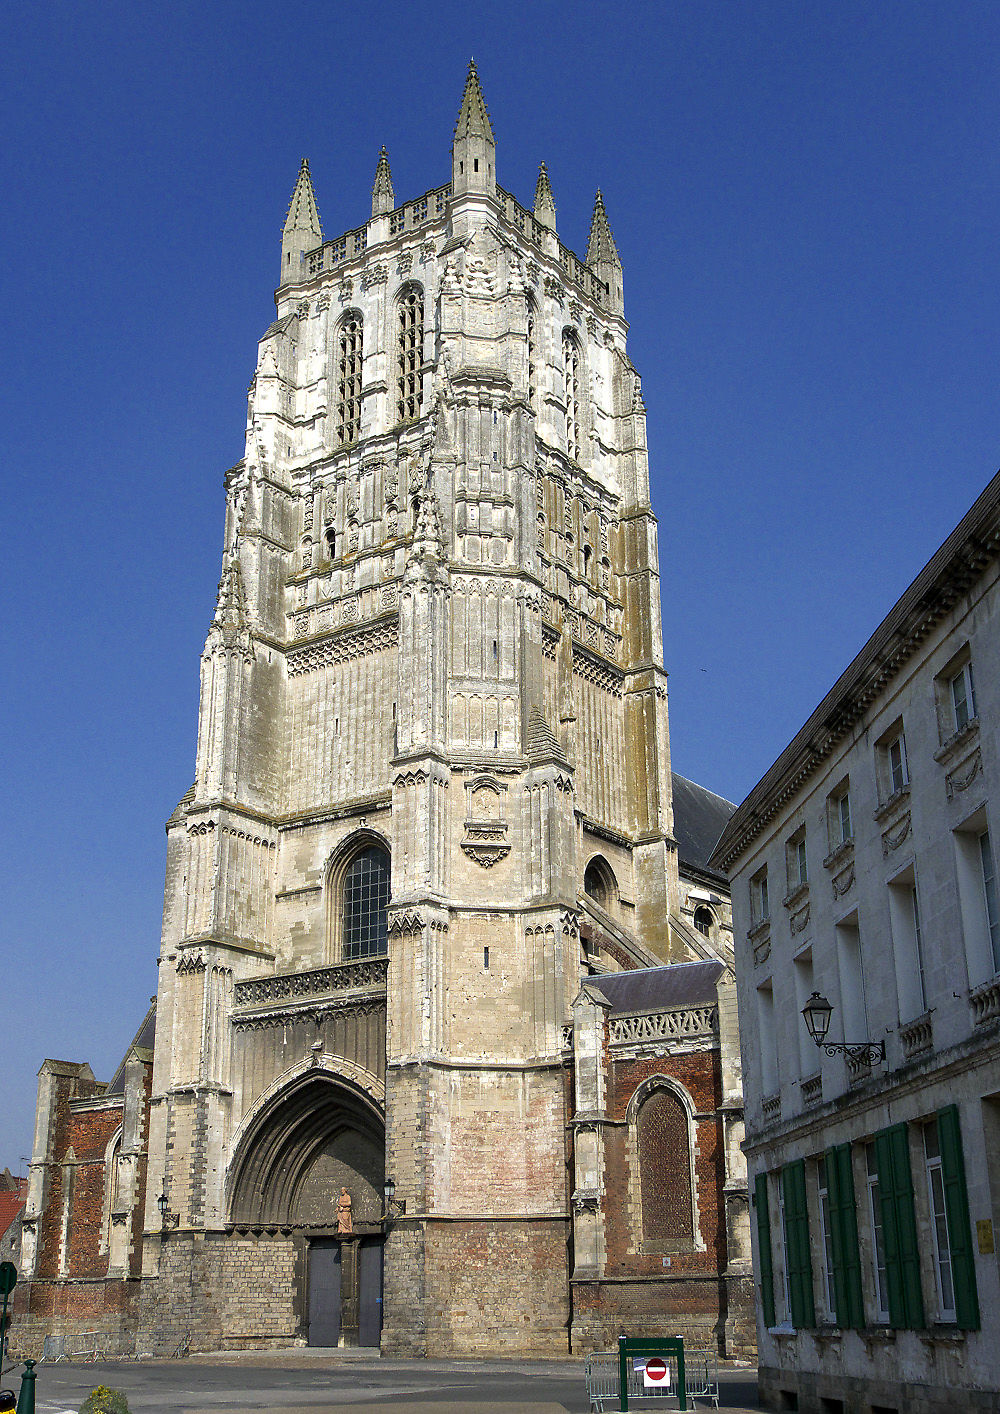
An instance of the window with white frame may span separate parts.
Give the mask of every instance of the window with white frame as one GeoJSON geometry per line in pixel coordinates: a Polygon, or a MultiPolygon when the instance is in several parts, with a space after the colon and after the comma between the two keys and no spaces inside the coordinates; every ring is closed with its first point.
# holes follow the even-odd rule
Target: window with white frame
{"type": "Polygon", "coordinates": [[[750,890],[751,918],[753,925],[769,918],[770,914],[768,894],[768,883],[767,870],[766,866],[758,870],[750,879],[750,890]]]}
{"type": "Polygon", "coordinates": [[[939,1318],[945,1322],[956,1321],[955,1285],[952,1263],[952,1251],[945,1199],[945,1186],[939,1140],[937,1121],[935,1117],[923,1125],[923,1145],[939,1318]]]}
{"type": "Polygon", "coordinates": [[[853,831],[849,785],[845,780],[828,798],[827,816],[828,820],[829,846],[831,853],[853,838],[853,831]]]}
{"type": "Polygon", "coordinates": [[[790,1323],[792,1308],[789,1275],[789,1259],[790,1247],[788,1233],[787,1218],[783,1183],[779,1181],[776,1186],[778,1200],[780,1223],[782,1280],[783,1306],[785,1320],[790,1323]]]}
{"type": "Polygon", "coordinates": [[[908,775],[905,740],[902,730],[887,742],[884,748],[884,753],[888,791],[889,795],[895,795],[904,789],[908,783],[908,775]]]}
{"type": "Polygon", "coordinates": [[[949,696],[952,715],[952,724],[955,731],[959,731],[978,715],[976,705],[971,660],[967,660],[948,679],[949,696]]]}
{"type": "Polygon", "coordinates": [[[867,1179],[868,1211],[870,1224],[872,1251],[873,1285],[877,1319],[879,1323],[887,1324],[889,1319],[889,1304],[885,1241],[883,1230],[881,1198],[875,1144],[870,1142],[865,1145],[867,1179]]]}
{"type": "Polygon", "coordinates": [[[816,1171],[818,1206],[822,1234],[821,1259],[821,1294],[826,1316],[831,1321],[835,1320],[836,1306],[832,1229],[829,1189],[827,1185],[826,1162],[825,1156],[820,1156],[816,1162],[816,1171]]]}
{"type": "Polygon", "coordinates": [[[787,880],[789,894],[808,884],[808,871],[805,828],[803,826],[787,841],[786,850],[787,880]]]}
{"type": "Polygon", "coordinates": [[[1000,900],[998,896],[995,860],[985,807],[981,807],[953,836],[961,919],[970,986],[974,987],[990,979],[1000,971],[1000,900]]]}
{"type": "Polygon", "coordinates": [[[927,983],[919,899],[914,865],[911,865],[889,883],[889,910],[900,1021],[905,1023],[924,1013],[927,1008],[927,983]]]}

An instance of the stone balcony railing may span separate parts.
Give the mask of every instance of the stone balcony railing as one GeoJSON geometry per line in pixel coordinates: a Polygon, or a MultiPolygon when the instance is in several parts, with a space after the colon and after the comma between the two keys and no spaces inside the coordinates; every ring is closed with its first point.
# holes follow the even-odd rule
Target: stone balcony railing
{"type": "Polygon", "coordinates": [[[609,1039],[612,1048],[659,1040],[688,1040],[714,1038],[718,1028],[717,1006],[709,1005],[702,1007],[687,1008],[613,1017],[609,1023],[609,1039]]]}
{"type": "Polygon", "coordinates": [[[969,991],[969,1000],[974,1026],[979,1027],[1000,1019],[1000,977],[997,977],[969,991]]]}
{"type": "Polygon", "coordinates": [[[800,1087],[803,1102],[806,1106],[821,1102],[822,1098],[822,1073],[817,1073],[801,1080],[800,1087]]]}
{"type": "Polygon", "coordinates": [[[933,1044],[933,1034],[931,1014],[928,1012],[901,1026],[898,1033],[904,1059],[911,1059],[931,1049],[933,1044]]]}
{"type": "Polygon", "coordinates": [[[237,982],[234,987],[233,1007],[236,1012],[252,1008],[286,1005],[290,1002],[306,1002],[343,994],[384,994],[387,980],[388,960],[384,958],[372,958],[303,971],[279,974],[237,982]]]}
{"type": "Polygon", "coordinates": [[[764,1097],[762,1101],[762,1111],[765,1122],[779,1118],[781,1113],[781,1097],[780,1091],[764,1097]]]}

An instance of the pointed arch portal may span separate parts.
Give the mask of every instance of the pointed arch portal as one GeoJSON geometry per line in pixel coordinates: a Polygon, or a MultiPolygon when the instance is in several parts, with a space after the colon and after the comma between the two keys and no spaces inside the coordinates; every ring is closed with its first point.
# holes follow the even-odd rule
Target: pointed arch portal
{"type": "Polygon", "coordinates": [[[384,1178],[384,1118],[369,1097],[340,1078],[313,1070],[298,1076],[263,1108],[241,1139],[232,1165],[230,1185],[230,1221],[238,1225],[272,1225],[314,1228],[336,1225],[336,1202],[341,1186],[347,1187],[353,1201],[355,1225],[375,1225],[379,1222],[384,1178]]]}

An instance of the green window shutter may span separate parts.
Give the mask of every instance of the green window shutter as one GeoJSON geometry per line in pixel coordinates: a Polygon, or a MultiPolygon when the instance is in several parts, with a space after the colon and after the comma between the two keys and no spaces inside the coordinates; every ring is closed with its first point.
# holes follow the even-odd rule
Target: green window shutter
{"type": "Polygon", "coordinates": [[[849,1143],[827,1151],[826,1166],[831,1233],[832,1260],[837,1324],[845,1328],[861,1328],[865,1325],[856,1203],[849,1143]]]}
{"type": "Polygon", "coordinates": [[[970,1222],[958,1110],[955,1105],[939,1110],[937,1118],[955,1298],[957,1324],[961,1329],[974,1330],[980,1329],[980,1319],[971,1226],[970,1222]]]}
{"type": "Polygon", "coordinates": [[[925,1324],[920,1277],[920,1269],[907,1126],[904,1122],[880,1132],[875,1139],[886,1262],[890,1325],[897,1329],[921,1329],[925,1324]]]}
{"type": "Polygon", "coordinates": [[[775,1326],[775,1315],[772,1260],[766,1174],[758,1174],[755,1180],[755,1203],[758,1237],[758,1263],[762,1310],[766,1328],[775,1326]]]}
{"type": "Polygon", "coordinates": [[[810,1250],[810,1239],[804,1161],[800,1160],[783,1168],[781,1176],[787,1242],[788,1278],[792,1324],[797,1328],[810,1328],[816,1325],[810,1250]]]}

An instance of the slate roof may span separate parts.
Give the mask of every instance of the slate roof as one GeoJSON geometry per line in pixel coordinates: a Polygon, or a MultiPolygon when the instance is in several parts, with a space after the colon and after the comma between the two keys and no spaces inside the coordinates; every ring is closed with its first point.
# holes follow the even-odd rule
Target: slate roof
{"type": "Polygon", "coordinates": [[[718,978],[725,970],[724,963],[698,961],[648,969],[639,969],[590,978],[587,982],[588,989],[600,992],[610,1004],[610,1015],[713,1004],[716,1000],[718,978]]]}
{"type": "Polygon", "coordinates": [[[709,861],[726,825],[737,808],[735,804],[672,771],[674,834],[678,844],[679,862],[724,881],[725,876],[709,866],[709,861]]]}
{"type": "Polygon", "coordinates": [[[155,1036],[155,1017],[156,1013],[155,998],[132,1042],[128,1048],[115,1074],[104,1093],[108,1095],[124,1094],[126,1063],[138,1048],[152,1052],[155,1036]]]}

